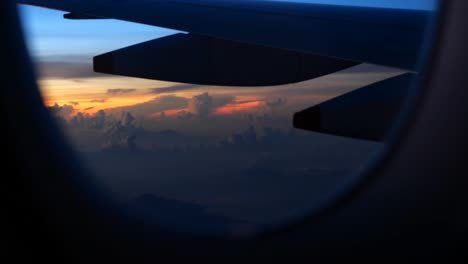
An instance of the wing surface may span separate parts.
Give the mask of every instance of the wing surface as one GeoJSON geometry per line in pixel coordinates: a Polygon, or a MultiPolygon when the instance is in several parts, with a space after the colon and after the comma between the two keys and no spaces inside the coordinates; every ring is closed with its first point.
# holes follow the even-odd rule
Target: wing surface
{"type": "Polygon", "coordinates": [[[425,25],[430,15],[429,11],[380,8],[358,7],[274,1],[244,0],[82,0],[18,0],[18,3],[47,7],[89,16],[111,18],[179,30],[193,34],[237,42],[252,44],[356,61],[383,65],[415,71],[417,67],[417,57],[424,35],[425,25]]]}

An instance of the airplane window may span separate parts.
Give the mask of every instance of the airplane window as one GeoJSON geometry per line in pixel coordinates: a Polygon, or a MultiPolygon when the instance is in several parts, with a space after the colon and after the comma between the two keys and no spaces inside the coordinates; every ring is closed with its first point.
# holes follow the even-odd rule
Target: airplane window
{"type": "MultiPolygon", "coordinates": [[[[386,149],[388,133],[404,102],[410,89],[424,68],[425,53],[429,48],[432,20],[437,9],[436,0],[402,1],[344,1],[334,0],[296,1],[268,1],[288,5],[268,6],[286,12],[299,12],[295,4],[309,5],[301,10],[301,18],[312,5],[320,9],[320,17],[331,16],[333,23],[327,24],[320,19],[314,20],[319,26],[310,28],[317,37],[308,45],[306,37],[297,38],[293,35],[272,37],[261,32],[224,29],[222,25],[206,34],[191,33],[191,27],[178,26],[176,30],[153,26],[148,21],[118,16],[118,12],[87,14],[67,10],[67,6],[49,7],[65,11],[19,5],[30,54],[35,62],[39,86],[46,106],[59,124],[95,180],[126,210],[139,217],[144,217],[169,230],[222,235],[247,235],[296,220],[322,207],[333,197],[358,181],[371,161],[386,149]],[[385,46],[377,46],[380,37],[386,39],[385,46]],[[360,26],[351,26],[356,21],[360,26]]],[[[128,4],[129,15],[137,9],[137,5],[128,4]]],[[[255,22],[252,8],[246,20],[255,22]]],[[[297,32],[309,28],[298,26],[297,32]]]]}

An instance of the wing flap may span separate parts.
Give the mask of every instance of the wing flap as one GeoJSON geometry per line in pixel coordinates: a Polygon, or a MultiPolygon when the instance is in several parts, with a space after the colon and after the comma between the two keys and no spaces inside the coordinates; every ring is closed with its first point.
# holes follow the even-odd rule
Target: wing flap
{"type": "Polygon", "coordinates": [[[295,114],[293,118],[293,124],[295,128],[316,132],[360,139],[378,141],[383,141],[397,117],[415,74],[408,73],[367,86],[302,111],[295,114]]]}
{"type": "Polygon", "coordinates": [[[355,62],[267,47],[217,39],[213,38],[180,33],[146,42],[94,57],[94,70],[97,72],[151,79],[205,85],[234,86],[268,86],[292,83],[308,80],[348,68],[360,64],[355,62]]]}

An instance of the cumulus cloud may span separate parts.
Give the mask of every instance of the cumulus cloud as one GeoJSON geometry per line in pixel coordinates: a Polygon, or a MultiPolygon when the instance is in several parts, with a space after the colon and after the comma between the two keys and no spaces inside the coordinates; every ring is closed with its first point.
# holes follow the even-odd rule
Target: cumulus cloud
{"type": "Polygon", "coordinates": [[[150,93],[157,94],[168,93],[172,93],[176,92],[189,90],[198,88],[200,87],[199,85],[187,84],[182,84],[180,85],[175,85],[167,87],[157,88],[150,88],[150,93]]]}
{"type": "Polygon", "coordinates": [[[217,108],[229,104],[233,102],[235,98],[231,96],[217,97],[213,97],[208,94],[208,91],[199,95],[197,95],[191,98],[188,104],[189,111],[196,115],[200,117],[206,117],[211,113],[217,108]]]}
{"type": "Polygon", "coordinates": [[[106,117],[107,117],[104,111],[102,110],[101,110],[97,112],[91,120],[91,125],[95,128],[99,129],[104,128],[104,127],[106,123],[106,117]]]}
{"type": "Polygon", "coordinates": [[[61,106],[60,106],[56,103],[53,105],[55,106],[49,107],[49,109],[53,116],[62,118],[67,119],[74,111],[74,107],[71,105],[65,104],[61,106]]]}
{"type": "Polygon", "coordinates": [[[100,129],[101,129],[105,128],[107,121],[107,117],[104,111],[100,109],[96,114],[92,115],[84,114],[86,113],[79,112],[71,119],[69,123],[72,127],[77,128],[100,129]]]}
{"type": "Polygon", "coordinates": [[[106,93],[107,95],[112,96],[116,96],[130,93],[136,91],[136,89],[127,89],[120,88],[116,89],[108,89],[106,93]]]}
{"type": "Polygon", "coordinates": [[[214,109],[215,108],[214,106],[213,99],[207,92],[199,95],[193,96],[189,103],[189,111],[201,117],[205,117],[209,115],[214,109]]]}
{"type": "MultiPolygon", "coordinates": [[[[114,117],[108,116],[102,109],[95,114],[91,115],[81,112],[79,112],[71,118],[68,122],[62,119],[64,124],[68,124],[70,128],[75,129],[78,133],[74,135],[79,135],[83,136],[82,140],[84,139],[89,140],[88,135],[102,135],[100,141],[101,149],[105,150],[114,149],[136,149],[136,133],[142,128],[138,128],[133,124],[135,119],[131,113],[127,112],[123,112],[120,117],[116,119],[114,117]]],[[[98,141],[91,141],[94,145],[98,141]]]]}
{"type": "Polygon", "coordinates": [[[135,119],[131,113],[127,112],[123,112],[119,120],[114,123],[105,133],[107,137],[107,141],[103,147],[103,149],[110,149],[121,148],[136,149],[136,142],[135,144],[136,137],[136,129],[133,123],[135,119]]]}
{"type": "Polygon", "coordinates": [[[127,112],[122,114],[121,119],[120,121],[122,126],[126,127],[130,127],[135,119],[131,113],[127,112]]]}
{"type": "Polygon", "coordinates": [[[82,112],[78,112],[70,121],[70,125],[72,125],[74,127],[80,127],[78,128],[84,127],[87,122],[86,123],[86,118],[84,114],[82,112]]]}

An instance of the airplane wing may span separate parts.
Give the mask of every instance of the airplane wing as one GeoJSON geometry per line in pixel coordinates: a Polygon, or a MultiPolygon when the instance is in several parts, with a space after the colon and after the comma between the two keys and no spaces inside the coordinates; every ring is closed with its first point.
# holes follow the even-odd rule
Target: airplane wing
{"type": "Polygon", "coordinates": [[[153,40],[94,57],[94,69],[98,72],[151,79],[198,84],[240,86],[267,86],[298,82],[314,78],[348,68],[363,62],[389,66],[416,72],[418,68],[418,57],[425,35],[425,29],[431,15],[430,11],[313,4],[309,3],[253,0],[60,0],[17,0],[18,3],[40,6],[70,12],[63,17],[71,19],[111,18],[173,29],[185,32],[153,40]]]}
{"type": "Polygon", "coordinates": [[[86,16],[117,19],[189,32],[195,35],[271,47],[356,61],[384,65],[416,71],[417,56],[424,33],[425,26],[429,15],[429,11],[378,8],[356,7],[291,2],[248,0],[143,0],[132,1],[118,0],[16,0],[20,3],[52,8],[86,16]]]}

